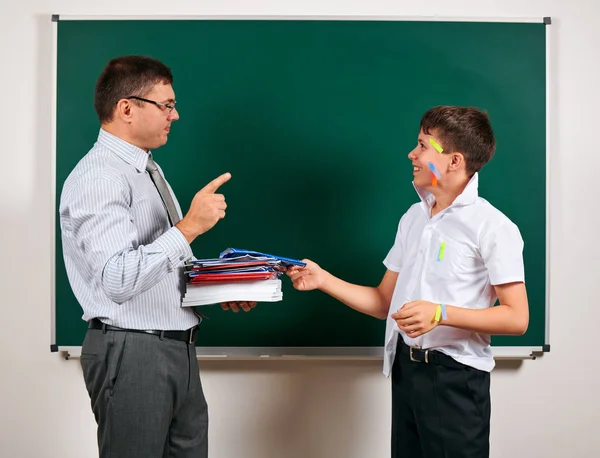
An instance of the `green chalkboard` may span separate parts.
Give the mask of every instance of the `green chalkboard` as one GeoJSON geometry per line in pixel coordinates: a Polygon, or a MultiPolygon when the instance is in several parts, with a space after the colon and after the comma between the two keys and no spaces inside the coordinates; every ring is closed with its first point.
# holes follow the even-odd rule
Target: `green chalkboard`
{"type": "MultiPolygon", "coordinates": [[[[411,184],[412,170],[406,156],[415,144],[422,113],[436,104],[471,105],[488,110],[497,136],[497,153],[480,175],[480,193],[518,224],[525,242],[525,264],[531,314],[529,331],[521,337],[494,337],[495,347],[542,347],[546,342],[546,27],[542,23],[324,20],[61,20],[57,21],[56,208],[65,178],[94,142],[100,129],[92,106],[95,81],[109,59],[123,54],[143,54],[159,58],[172,68],[180,120],[173,125],[168,144],[154,153],[186,212],[194,193],[217,175],[229,170],[234,178],[222,188],[228,203],[227,217],[191,246],[197,257],[216,257],[222,249],[232,246],[299,258],[309,257],[345,280],[376,286],[385,272],[382,261],[392,245],[399,218],[418,198],[411,184]]],[[[345,347],[382,347],[385,322],[354,312],[321,292],[297,292],[285,277],[283,302],[261,304],[250,313],[224,313],[218,305],[204,308],[206,316],[197,345],[203,347],[345,347]]],[[[56,216],[55,297],[55,343],[59,347],[81,345],[85,332],[81,309],[72,293],[64,270],[59,224],[56,216]]]]}

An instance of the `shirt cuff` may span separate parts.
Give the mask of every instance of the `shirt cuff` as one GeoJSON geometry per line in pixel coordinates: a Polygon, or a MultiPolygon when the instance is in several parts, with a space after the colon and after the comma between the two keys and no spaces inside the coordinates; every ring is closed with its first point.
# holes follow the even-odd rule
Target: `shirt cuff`
{"type": "Polygon", "coordinates": [[[178,267],[183,265],[188,260],[193,257],[193,254],[190,246],[183,234],[176,227],[172,227],[157,239],[154,243],[161,247],[167,256],[173,267],[178,267]]]}
{"type": "Polygon", "coordinates": [[[389,270],[399,273],[401,269],[401,267],[396,265],[392,263],[386,258],[383,262],[384,266],[389,270]]]}
{"type": "Polygon", "coordinates": [[[494,286],[506,284],[510,283],[521,282],[525,283],[525,281],[524,276],[509,276],[505,277],[495,278],[494,280],[490,280],[491,285],[494,286]]]}

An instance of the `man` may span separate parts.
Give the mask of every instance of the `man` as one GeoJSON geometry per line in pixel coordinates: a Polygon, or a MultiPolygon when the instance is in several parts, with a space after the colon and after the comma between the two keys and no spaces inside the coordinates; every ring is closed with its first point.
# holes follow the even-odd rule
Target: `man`
{"type": "MultiPolygon", "coordinates": [[[[85,381],[98,427],[100,458],[168,458],[206,457],[208,452],[207,436],[208,420],[207,407],[200,380],[194,344],[200,320],[193,309],[181,307],[183,265],[192,255],[190,244],[198,236],[208,231],[226,214],[225,197],[216,190],[231,178],[228,172],[210,182],[194,196],[187,214],[182,219],[179,205],[151,152],[166,143],[172,123],[178,119],[171,70],[158,60],[140,56],[123,56],[110,61],[98,79],[95,90],[95,107],[101,126],[97,142],[75,167],[64,184],[59,208],[65,266],[72,289],[83,309],[83,319],[90,323],[82,348],[81,361],[85,381]]],[[[223,308],[248,311],[255,303],[223,304],[223,308]]]]}
{"type": "Polygon", "coordinates": [[[490,409],[490,371],[495,367],[490,345],[490,334],[520,335],[526,331],[529,318],[522,254],[523,242],[518,229],[507,217],[478,195],[478,172],[493,156],[495,149],[494,135],[487,115],[474,107],[439,106],[428,111],[422,116],[417,145],[408,155],[413,171],[414,185],[420,199],[400,219],[394,243],[384,261],[387,270],[377,288],[348,283],[332,275],[310,260],[304,269],[292,268],[287,272],[298,290],[320,289],[356,310],[387,321],[385,340],[384,374],[392,377],[392,458],[487,458],[489,453],[490,409]]]}

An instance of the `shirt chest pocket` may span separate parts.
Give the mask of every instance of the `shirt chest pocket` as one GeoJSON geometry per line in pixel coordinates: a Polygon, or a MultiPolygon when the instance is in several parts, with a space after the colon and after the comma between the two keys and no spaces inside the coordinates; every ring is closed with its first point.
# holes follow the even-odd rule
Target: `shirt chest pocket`
{"type": "Polygon", "coordinates": [[[156,238],[169,229],[170,225],[166,210],[160,198],[155,199],[142,196],[134,201],[131,207],[130,214],[130,220],[136,226],[136,230],[139,238],[139,243],[144,244],[152,243],[156,238]]]}
{"type": "Polygon", "coordinates": [[[135,199],[131,206],[131,212],[132,220],[137,222],[148,221],[152,222],[159,221],[164,218],[168,218],[164,205],[158,195],[155,197],[141,195],[135,199]]]}
{"type": "Polygon", "coordinates": [[[428,252],[427,267],[427,274],[433,279],[444,280],[455,279],[464,271],[469,251],[468,247],[454,240],[446,238],[442,236],[437,236],[432,239],[431,247],[428,252]]]}

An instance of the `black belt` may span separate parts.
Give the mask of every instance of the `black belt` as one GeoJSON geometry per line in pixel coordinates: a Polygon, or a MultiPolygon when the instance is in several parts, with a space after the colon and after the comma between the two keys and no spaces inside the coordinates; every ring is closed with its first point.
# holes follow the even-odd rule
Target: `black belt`
{"type": "Polygon", "coordinates": [[[455,360],[451,357],[443,353],[436,350],[422,349],[415,346],[409,346],[403,341],[402,336],[398,335],[397,353],[408,356],[409,360],[413,362],[446,366],[455,368],[464,367],[464,365],[455,360]]]}
{"type": "Polygon", "coordinates": [[[159,336],[161,339],[165,338],[182,341],[190,344],[194,344],[197,336],[198,326],[195,326],[187,330],[181,331],[144,330],[131,329],[127,329],[105,324],[95,317],[89,323],[89,329],[103,330],[103,332],[110,331],[130,332],[147,334],[159,336]]]}

